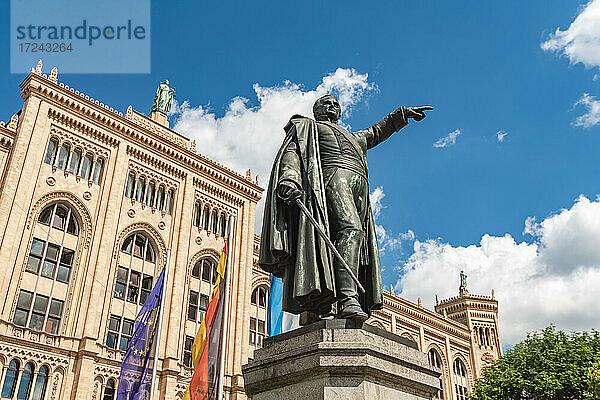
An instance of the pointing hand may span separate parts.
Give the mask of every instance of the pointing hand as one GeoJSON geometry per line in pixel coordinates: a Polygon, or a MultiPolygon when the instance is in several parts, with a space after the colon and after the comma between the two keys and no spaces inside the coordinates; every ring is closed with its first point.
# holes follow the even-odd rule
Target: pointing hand
{"type": "Polygon", "coordinates": [[[426,114],[423,112],[426,111],[432,110],[435,108],[431,106],[420,106],[418,107],[405,107],[405,115],[407,119],[412,118],[416,120],[416,121],[420,121],[425,118],[426,114]]]}

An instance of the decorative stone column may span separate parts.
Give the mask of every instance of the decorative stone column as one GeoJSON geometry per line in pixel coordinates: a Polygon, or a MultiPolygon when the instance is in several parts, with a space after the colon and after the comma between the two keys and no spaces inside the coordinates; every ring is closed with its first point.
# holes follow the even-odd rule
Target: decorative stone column
{"type": "Polygon", "coordinates": [[[431,400],[439,388],[441,370],[428,365],[426,354],[420,352],[415,342],[367,324],[358,324],[344,320],[328,320],[319,322],[279,335],[265,339],[263,348],[254,352],[255,359],[243,367],[246,394],[253,400],[324,400],[328,399],[369,400],[399,399],[404,400],[431,400]]]}

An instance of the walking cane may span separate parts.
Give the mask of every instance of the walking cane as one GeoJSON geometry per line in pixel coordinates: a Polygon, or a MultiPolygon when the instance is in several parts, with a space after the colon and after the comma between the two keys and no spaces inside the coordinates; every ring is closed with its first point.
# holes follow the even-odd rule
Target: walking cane
{"type": "Polygon", "coordinates": [[[331,241],[326,232],[323,231],[309,211],[299,198],[295,198],[295,203],[302,211],[309,220],[320,235],[323,239],[329,248],[339,260],[346,271],[350,276],[357,286],[358,290],[362,295],[366,292],[358,279],[352,271],[334,245],[331,241]]]}

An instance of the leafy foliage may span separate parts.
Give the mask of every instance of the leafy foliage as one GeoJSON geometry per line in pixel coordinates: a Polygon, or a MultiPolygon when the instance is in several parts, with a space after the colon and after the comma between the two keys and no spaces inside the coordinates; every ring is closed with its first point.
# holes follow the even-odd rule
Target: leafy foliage
{"type": "Polygon", "coordinates": [[[570,334],[556,330],[553,325],[541,331],[528,334],[526,339],[506,352],[505,356],[489,367],[484,369],[482,378],[477,381],[470,396],[471,400],[543,400],[571,400],[600,399],[600,368],[597,362],[600,358],[600,334],[596,331],[570,334]]]}
{"type": "Polygon", "coordinates": [[[589,385],[588,389],[589,393],[589,398],[600,399],[600,362],[596,362],[590,367],[589,367],[587,375],[589,385]]]}

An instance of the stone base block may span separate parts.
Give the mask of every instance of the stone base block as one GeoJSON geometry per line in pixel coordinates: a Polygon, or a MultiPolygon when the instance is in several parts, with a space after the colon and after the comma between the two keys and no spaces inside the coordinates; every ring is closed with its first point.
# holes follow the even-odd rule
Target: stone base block
{"type": "Polygon", "coordinates": [[[244,382],[246,393],[252,400],[325,400],[335,399],[354,400],[379,400],[398,399],[417,400],[432,399],[439,389],[441,370],[428,365],[426,355],[419,351],[416,343],[391,333],[366,324],[357,324],[343,320],[328,320],[315,323],[265,340],[263,348],[255,351],[253,360],[243,367],[244,382]]]}

